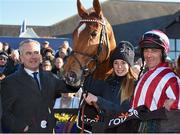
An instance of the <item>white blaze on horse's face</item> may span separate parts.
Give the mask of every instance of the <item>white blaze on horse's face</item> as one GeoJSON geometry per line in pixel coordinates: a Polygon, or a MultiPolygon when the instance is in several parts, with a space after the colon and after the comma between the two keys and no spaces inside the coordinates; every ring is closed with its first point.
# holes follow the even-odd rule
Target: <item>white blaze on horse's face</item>
{"type": "Polygon", "coordinates": [[[78,37],[79,39],[79,35],[86,27],[86,23],[83,23],[78,29],[78,37]]]}

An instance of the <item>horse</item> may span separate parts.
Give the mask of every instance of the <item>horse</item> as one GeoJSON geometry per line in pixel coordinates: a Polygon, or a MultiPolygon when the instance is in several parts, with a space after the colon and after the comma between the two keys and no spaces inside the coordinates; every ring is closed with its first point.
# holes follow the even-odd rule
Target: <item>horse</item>
{"type": "Polygon", "coordinates": [[[73,44],[72,46],[73,50],[71,54],[67,59],[67,60],[64,66],[64,73],[65,79],[68,84],[72,86],[80,86],[84,79],[89,73],[93,74],[94,79],[97,79],[102,80],[108,77],[112,72],[112,67],[110,63],[110,56],[116,46],[116,43],[112,27],[108,21],[103,15],[102,10],[100,4],[98,0],[94,0],[93,3],[93,9],[89,12],[84,8],[80,1],[81,0],[77,0],[77,5],[78,13],[81,19],[80,18],[79,24],[75,29],[72,34],[72,40],[73,44]]]}

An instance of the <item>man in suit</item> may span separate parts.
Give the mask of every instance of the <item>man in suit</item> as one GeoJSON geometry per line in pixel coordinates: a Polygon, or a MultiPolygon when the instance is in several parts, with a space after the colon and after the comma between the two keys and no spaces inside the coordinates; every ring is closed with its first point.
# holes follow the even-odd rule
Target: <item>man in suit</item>
{"type": "Polygon", "coordinates": [[[54,100],[57,93],[72,92],[74,90],[68,91],[69,87],[61,80],[56,77],[50,72],[43,72],[39,67],[42,58],[40,52],[40,43],[34,40],[29,39],[20,43],[19,52],[20,50],[20,57],[22,64],[18,71],[11,75],[6,78],[2,83],[2,105],[3,111],[2,120],[3,126],[11,132],[29,132],[44,133],[49,132],[50,134],[53,130],[55,123],[53,116],[53,110],[54,100]]]}

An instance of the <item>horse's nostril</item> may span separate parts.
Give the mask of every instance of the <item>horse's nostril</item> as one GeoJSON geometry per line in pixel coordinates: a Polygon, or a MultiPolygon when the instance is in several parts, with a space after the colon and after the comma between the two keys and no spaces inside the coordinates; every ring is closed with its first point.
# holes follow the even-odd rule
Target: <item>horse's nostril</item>
{"type": "Polygon", "coordinates": [[[75,72],[71,72],[73,71],[69,72],[66,79],[68,83],[74,83],[76,81],[77,75],[76,76],[75,72]]]}
{"type": "Polygon", "coordinates": [[[70,77],[75,78],[76,78],[76,76],[75,72],[71,71],[70,73],[70,77]]]}

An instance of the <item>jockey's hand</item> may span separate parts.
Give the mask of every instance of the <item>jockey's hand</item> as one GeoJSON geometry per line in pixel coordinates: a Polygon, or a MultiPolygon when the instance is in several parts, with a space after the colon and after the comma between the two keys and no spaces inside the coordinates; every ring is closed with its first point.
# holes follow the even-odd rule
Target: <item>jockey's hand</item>
{"type": "Polygon", "coordinates": [[[175,100],[173,99],[166,99],[163,106],[169,111],[170,111],[171,106],[175,100]]]}
{"type": "Polygon", "coordinates": [[[86,94],[84,92],[83,96],[85,100],[89,105],[93,105],[93,103],[96,103],[98,99],[98,97],[90,93],[86,94]]]}

